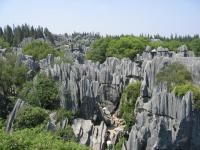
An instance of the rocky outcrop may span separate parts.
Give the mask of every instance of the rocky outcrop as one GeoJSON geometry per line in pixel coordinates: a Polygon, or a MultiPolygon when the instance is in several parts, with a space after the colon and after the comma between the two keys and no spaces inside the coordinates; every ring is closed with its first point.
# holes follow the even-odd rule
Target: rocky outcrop
{"type": "Polygon", "coordinates": [[[173,150],[177,149],[184,150],[195,150],[199,149],[200,145],[197,141],[200,140],[200,129],[199,112],[193,109],[192,104],[192,94],[189,90],[182,98],[175,96],[173,92],[171,93],[168,92],[167,87],[164,83],[157,85],[156,82],[156,75],[160,70],[160,69],[169,64],[174,62],[178,62],[186,66],[189,71],[191,72],[193,80],[195,84],[199,85],[200,71],[200,58],[189,57],[187,56],[174,55],[171,57],[160,57],[156,56],[152,59],[146,59],[143,64],[144,68],[144,78],[142,82],[141,95],[138,99],[136,105],[135,111],[136,117],[136,122],[131,131],[129,137],[128,141],[124,143],[123,149],[126,150],[173,150]]]}
{"type": "Polygon", "coordinates": [[[19,98],[16,102],[14,107],[12,111],[9,115],[7,121],[6,128],[6,132],[11,132],[12,130],[12,126],[15,119],[17,115],[17,114],[24,104],[24,103],[25,102],[20,99],[19,98]]]}
{"type": "Polygon", "coordinates": [[[133,78],[141,78],[142,74],[141,66],[137,63],[133,62],[128,59],[124,59],[120,61],[119,59],[113,58],[109,58],[102,64],[94,63],[87,61],[83,64],[76,64],[78,63],[70,64],[56,64],[53,66],[46,69],[45,72],[56,79],[59,80],[60,84],[61,102],[64,108],[70,109],[75,112],[79,111],[80,117],[87,119],[96,120],[103,120],[101,115],[99,106],[106,107],[112,114],[118,106],[121,94],[125,85],[128,84],[129,80],[133,78]]]}
{"type": "Polygon", "coordinates": [[[49,114],[49,122],[47,124],[47,130],[50,131],[56,131],[60,129],[64,129],[68,124],[68,118],[64,118],[60,120],[58,120],[57,116],[57,112],[53,112],[49,114]]]}
{"type": "Polygon", "coordinates": [[[73,123],[72,127],[76,137],[81,144],[84,144],[89,146],[94,150],[103,150],[105,145],[105,137],[107,130],[107,128],[104,122],[101,122],[101,124],[96,126],[90,121],[92,120],[76,119],[73,122],[73,123]]]}

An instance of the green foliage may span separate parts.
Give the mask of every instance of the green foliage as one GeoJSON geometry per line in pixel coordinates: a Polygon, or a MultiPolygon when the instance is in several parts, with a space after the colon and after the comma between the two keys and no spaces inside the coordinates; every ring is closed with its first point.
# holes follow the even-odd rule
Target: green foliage
{"type": "Polygon", "coordinates": [[[89,148],[83,145],[81,145],[75,142],[69,141],[70,142],[66,142],[60,139],[61,138],[57,136],[50,132],[47,132],[43,131],[39,128],[32,128],[30,129],[25,129],[13,132],[11,135],[7,134],[5,134],[1,129],[0,132],[0,149],[5,150],[28,150],[26,149],[33,150],[37,150],[35,149],[42,150],[88,150],[89,148]]]}
{"type": "Polygon", "coordinates": [[[200,110],[200,88],[196,86],[191,83],[187,83],[185,84],[177,85],[174,89],[174,91],[175,95],[183,97],[181,96],[184,96],[188,91],[192,91],[193,95],[194,105],[195,109],[200,110]]]}
{"type": "Polygon", "coordinates": [[[56,131],[56,134],[60,137],[65,141],[76,141],[76,138],[74,134],[73,130],[71,126],[68,126],[63,129],[58,129],[60,130],[56,131]]]}
{"type": "Polygon", "coordinates": [[[54,58],[54,64],[61,64],[63,62],[64,63],[68,63],[72,64],[74,60],[73,60],[72,56],[70,56],[69,52],[65,50],[62,49],[57,52],[58,53],[58,57],[60,57],[60,59],[59,60],[55,60],[54,58]]]}
{"type": "Polygon", "coordinates": [[[73,113],[70,111],[62,108],[58,110],[57,113],[57,120],[59,121],[66,118],[68,119],[69,124],[71,124],[73,119],[73,113]]]}
{"type": "Polygon", "coordinates": [[[153,48],[158,48],[160,46],[166,48],[170,49],[168,50],[176,51],[178,47],[180,47],[183,43],[184,45],[184,43],[177,40],[169,40],[167,41],[157,41],[149,43],[149,45],[153,48]]]}
{"type": "Polygon", "coordinates": [[[27,82],[24,86],[19,95],[20,95],[20,97],[26,101],[28,101],[28,103],[32,105],[41,107],[47,109],[51,109],[49,110],[55,109],[59,107],[60,102],[58,94],[58,89],[55,82],[51,77],[47,77],[47,76],[43,74],[39,74],[37,77],[37,79],[34,83],[30,82],[27,82]]]}
{"type": "Polygon", "coordinates": [[[117,150],[121,150],[124,142],[125,142],[125,138],[124,137],[120,137],[118,142],[116,144],[114,149],[117,150]]]}
{"type": "Polygon", "coordinates": [[[189,44],[188,43],[190,50],[191,48],[192,52],[193,50],[196,56],[200,56],[200,39],[199,38],[197,39],[192,40],[189,44]]]}
{"type": "Polygon", "coordinates": [[[56,50],[54,50],[52,46],[51,47],[50,43],[40,41],[36,40],[33,41],[29,44],[28,44],[23,47],[23,53],[29,55],[34,56],[32,57],[36,60],[40,60],[46,58],[48,54],[54,54],[52,55],[56,56],[58,55],[56,50]]]}
{"type": "Polygon", "coordinates": [[[12,29],[8,24],[4,29],[4,35],[3,33],[5,41],[9,43],[11,46],[13,42],[13,33],[12,29]]]}
{"type": "Polygon", "coordinates": [[[200,110],[200,88],[194,85],[192,79],[191,74],[186,68],[184,65],[177,63],[172,63],[164,68],[156,75],[157,83],[160,82],[167,82],[168,85],[170,90],[172,91],[173,90],[176,96],[180,96],[181,97],[185,95],[188,91],[192,91],[193,94],[194,106],[195,109],[200,110]]]}
{"type": "Polygon", "coordinates": [[[1,36],[0,38],[0,48],[7,48],[7,50],[10,46],[9,43],[7,43],[1,36]]]}
{"type": "Polygon", "coordinates": [[[0,120],[0,130],[3,129],[5,122],[1,117],[0,120]]]}
{"type": "Polygon", "coordinates": [[[105,61],[106,57],[106,52],[109,46],[110,41],[112,41],[112,38],[110,37],[105,37],[107,38],[102,38],[93,43],[91,47],[91,50],[86,53],[86,57],[87,59],[95,61],[95,62],[98,61],[101,63],[103,63],[105,61]]]}
{"type": "Polygon", "coordinates": [[[134,123],[135,116],[134,115],[134,110],[136,101],[140,94],[140,90],[141,82],[137,81],[139,82],[129,84],[124,91],[121,98],[120,103],[121,101],[120,108],[120,116],[126,121],[126,125],[128,129],[130,129],[134,123]]]}
{"type": "Polygon", "coordinates": [[[18,60],[17,56],[13,54],[7,53],[6,58],[7,59],[1,59],[0,57],[0,96],[2,100],[2,101],[0,104],[0,116],[4,118],[6,117],[7,113],[12,105],[13,104],[12,99],[16,99],[15,98],[18,94],[18,92],[22,87],[23,84],[26,80],[27,67],[18,62],[18,60]]]}
{"type": "Polygon", "coordinates": [[[91,50],[87,52],[86,57],[86,58],[94,61],[98,61],[101,63],[103,63],[105,61],[106,57],[116,57],[121,59],[122,58],[126,57],[131,59],[132,60],[134,59],[137,53],[141,53],[145,48],[148,42],[145,38],[132,36],[123,36],[119,37],[108,37],[102,38],[98,40],[91,46],[91,50]]]}
{"type": "Polygon", "coordinates": [[[35,107],[27,106],[21,110],[17,116],[17,117],[14,123],[14,128],[16,129],[33,128],[37,126],[42,124],[48,117],[48,115],[45,111],[45,110],[39,107],[35,107]]]}
{"type": "Polygon", "coordinates": [[[165,67],[162,69],[161,70],[156,76],[156,81],[157,83],[162,82],[166,82],[168,85],[169,89],[173,89],[171,88],[175,85],[182,84],[189,82],[193,81],[192,80],[191,74],[184,65],[181,64],[177,62],[170,64],[165,67]]]}

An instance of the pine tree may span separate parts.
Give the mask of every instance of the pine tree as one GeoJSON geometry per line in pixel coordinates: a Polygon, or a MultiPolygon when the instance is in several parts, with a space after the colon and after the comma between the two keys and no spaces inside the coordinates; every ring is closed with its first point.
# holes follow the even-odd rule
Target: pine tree
{"type": "Polygon", "coordinates": [[[43,28],[39,26],[38,27],[36,33],[36,38],[44,38],[43,32],[43,28]]]}
{"type": "Polygon", "coordinates": [[[0,37],[3,37],[3,31],[1,27],[0,28],[0,37]]]}
{"type": "Polygon", "coordinates": [[[11,46],[13,42],[13,33],[12,29],[8,24],[4,29],[4,38],[6,42],[8,42],[11,46]]]}
{"type": "Polygon", "coordinates": [[[32,25],[30,31],[30,35],[32,38],[36,38],[36,32],[33,26],[32,25]]]}
{"type": "Polygon", "coordinates": [[[46,38],[52,43],[54,43],[54,38],[52,34],[48,29],[49,28],[45,28],[44,31],[45,38],[46,38]]]}
{"type": "Polygon", "coordinates": [[[16,46],[22,41],[23,37],[21,36],[23,36],[22,31],[20,26],[18,26],[14,29],[13,33],[14,31],[13,45],[16,46]]]}

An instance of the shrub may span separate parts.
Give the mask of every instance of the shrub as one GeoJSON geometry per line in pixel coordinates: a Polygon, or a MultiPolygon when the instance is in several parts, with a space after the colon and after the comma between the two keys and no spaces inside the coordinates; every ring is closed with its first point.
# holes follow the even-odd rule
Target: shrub
{"type": "Polygon", "coordinates": [[[128,129],[130,129],[134,123],[134,119],[135,119],[134,113],[135,105],[136,101],[140,94],[140,90],[141,82],[137,81],[139,82],[129,84],[125,89],[122,95],[120,102],[121,102],[120,107],[120,116],[126,121],[126,125],[128,129]]]}
{"type": "Polygon", "coordinates": [[[149,43],[152,48],[158,48],[160,46],[166,48],[167,48],[172,51],[176,51],[178,47],[182,45],[183,43],[184,45],[184,43],[177,40],[170,40],[166,41],[157,41],[149,43]]]}
{"type": "Polygon", "coordinates": [[[56,133],[58,136],[62,138],[62,140],[67,141],[76,141],[76,138],[74,134],[73,130],[71,126],[68,126],[63,129],[59,129],[56,133]]]}
{"type": "Polygon", "coordinates": [[[0,48],[8,48],[6,49],[10,48],[9,42],[8,44],[1,36],[0,38],[0,48]]]}
{"type": "Polygon", "coordinates": [[[194,51],[194,52],[196,56],[200,56],[200,39],[198,38],[196,39],[194,39],[188,44],[190,49],[193,51],[194,51]]]}
{"type": "Polygon", "coordinates": [[[193,81],[192,80],[191,74],[184,65],[181,64],[177,62],[170,64],[162,69],[161,70],[156,76],[156,81],[157,83],[162,82],[167,82],[169,88],[170,88],[171,90],[174,85],[183,84],[189,82],[193,81]]]}
{"type": "Polygon", "coordinates": [[[98,61],[101,63],[103,63],[107,57],[116,57],[121,59],[122,58],[126,57],[131,59],[133,61],[137,53],[141,53],[145,48],[148,42],[145,38],[132,36],[121,36],[119,37],[107,37],[99,39],[95,42],[93,44],[91,47],[91,50],[86,53],[86,58],[94,61],[98,61]]]}
{"type": "Polygon", "coordinates": [[[69,123],[71,124],[73,119],[73,113],[70,111],[62,108],[58,110],[57,113],[57,120],[59,121],[63,119],[67,118],[69,123]]]}
{"type": "Polygon", "coordinates": [[[180,96],[181,97],[185,95],[188,91],[192,91],[193,94],[194,106],[195,109],[200,110],[200,88],[194,85],[192,79],[191,74],[186,68],[184,65],[177,63],[173,63],[169,65],[161,70],[156,76],[157,83],[160,82],[167,82],[168,85],[171,91],[173,90],[176,96],[180,96]]]}
{"type": "Polygon", "coordinates": [[[14,123],[14,127],[17,129],[32,128],[36,127],[36,126],[41,124],[48,118],[48,114],[45,111],[45,110],[39,107],[32,107],[30,106],[23,108],[19,113],[17,116],[17,117],[14,123]]]}
{"type": "Polygon", "coordinates": [[[55,150],[59,149],[72,150],[88,150],[89,148],[84,145],[79,144],[73,141],[64,142],[63,140],[60,140],[60,138],[52,133],[43,131],[39,128],[34,128],[30,129],[25,129],[13,132],[12,134],[5,134],[1,129],[0,134],[0,149],[11,150],[19,150],[28,149],[33,150],[38,149],[43,150],[41,149],[50,150],[55,149],[55,150]]]}
{"type": "Polygon", "coordinates": [[[39,106],[46,109],[50,109],[50,110],[58,108],[60,104],[60,102],[58,94],[58,89],[55,82],[51,77],[47,77],[47,76],[43,74],[39,74],[35,83],[29,82],[26,83],[20,93],[21,98],[22,98],[27,101],[32,105],[37,106],[39,106]]]}
{"type": "Polygon", "coordinates": [[[184,96],[188,91],[192,91],[193,95],[194,105],[195,109],[200,110],[200,88],[196,86],[191,83],[186,83],[188,84],[177,85],[174,89],[174,91],[175,95],[183,97],[181,96],[184,96]]]}
{"type": "Polygon", "coordinates": [[[32,41],[32,42],[28,44],[23,47],[23,52],[24,54],[34,56],[32,57],[36,60],[40,60],[46,58],[48,54],[52,54],[56,56],[59,55],[56,53],[59,53],[55,50],[54,50],[50,43],[45,42],[36,40],[32,41]]]}
{"type": "Polygon", "coordinates": [[[118,142],[116,144],[114,148],[116,150],[121,150],[124,142],[125,142],[125,138],[124,137],[120,137],[118,142]]]}
{"type": "Polygon", "coordinates": [[[0,58],[0,97],[1,101],[0,106],[0,116],[5,119],[8,114],[8,112],[12,109],[14,102],[13,100],[15,100],[18,94],[18,92],[22,87],[23,84],[26,80],[27,67],[20,63],[18,61],[17,55],[11,54],[12,53],[7,53],[5,57],[6,57],[6,59],[0,58]]]}

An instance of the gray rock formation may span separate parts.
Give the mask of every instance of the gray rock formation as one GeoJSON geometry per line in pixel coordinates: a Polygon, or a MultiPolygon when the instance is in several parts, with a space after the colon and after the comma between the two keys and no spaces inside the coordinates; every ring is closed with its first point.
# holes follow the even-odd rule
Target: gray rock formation
{"type": "Polygon", "coordinates": [[[6,128],[6,132],[11,132],[12,130],[12,126],[15,119],[17,115],[17,114],[24,104],[24,103],[25,102],[20,99],[19,98],[16,102],[14,107],[12,111],[9,115],[7,121],[6,128]]]}
{"type": "Polygon", "coordinates": [[[71,65],[72,64],[56,64],[53,66],[46,69],[45,72],[49,75],[60,81],[60,91],[62,104],[64,108],[70,109],[75,112],[79,111],[80,117],[87,119],[96,120],[103,120],[101,115],[99,106],[107,108],[112,114],[118,106],[119,102],[124,86],[128,84],[129,80],[133,78],[141,78],[142,70],[140,65],[127,59],[120,60],[115,58],[109,58],[102,64],[94,63],[87,61],[83,64],[79,64],[75,63],[71,65]]]}
{"type": "Polygon", "coordinates": [[[107,128],[104,122],[101,122],[101,124],[96,126],[95,127],[91,121],[92,120],[76,119],[75,119],[72,126],[74,132],[76,137],[81,144],[84,144],[89,146],[94,150],[103,150],[104,148],[105,140],[105,136],[107,129],[107,128]]]}
{"type": "Polygon", "coordinates": [[[24,64],[31,70],[35,71],[39,69],[39,65],[38,62],[34,61],[32,56],[25,55],[21,53],[18,54],[19,58],[19,61],[24,64]]]}
{"type": "Polygon", "coordinates": [[[200,75],[200,58],[188,57],[183,57],[179,55],[173,55],[173,57],[157,57],[157,56],[150,60],[151,59],[146,60],[143,64],[144,68],[144,78],[142,82],[141,92],[141,96],[137,100],[135,112],[136,116],[136,122],[131,131],[128,141],[124,144],[123,149],[126,150],[177,150],[198,150],[200,146],[199,139],[200,141],[200,129],[199,112],[193,109],[192,104],[192,93],[188,92],[183,98],[177,97],[172,93],[168,93],[167,88],[165,84],[156,85],[155,80],[156,75],[160,70],[162,68],[168,64],[175,62],[178,62],[185,65],[192,74],[193,81],[198,85],[200,85],[199,81],[200,75]]]}
{"type": "Polygon", "coordinates": [[[68,124],[68,118],[64,118],[60,120],[58,120],[57,116],[57,112],[53,112],[49,114],[49,122],[47,124],[47,130],[50,131],[56,131],[60,129],[64,129],[68,124]]]}

